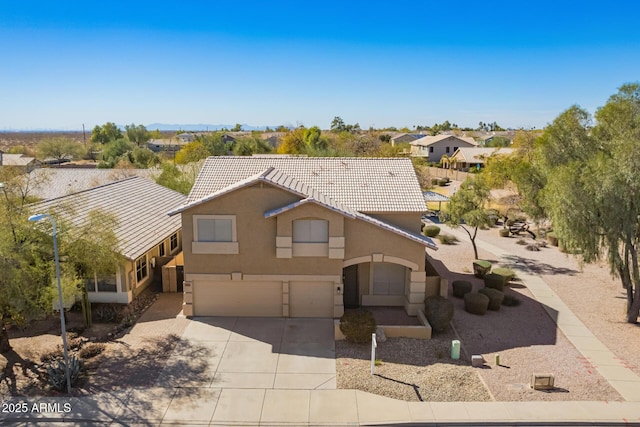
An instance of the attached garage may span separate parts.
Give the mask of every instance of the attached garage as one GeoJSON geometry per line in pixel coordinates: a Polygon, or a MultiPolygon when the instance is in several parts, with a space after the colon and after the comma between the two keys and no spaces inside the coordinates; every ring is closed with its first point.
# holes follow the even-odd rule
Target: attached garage
{"type": "Polygon", "coordinates": [[[333,317],[334,307],[334,282],[320,282],[310,281],[308,282],[290,282],[289,287],[289,304],[291,317],[333,317]]]}
{"type": "Polygon", "coordinates": [[[278,281],[270,282],[222,281],[203,280],[193,282],[193,316],[229,316],[262,317],[281,317],[283,313],[282,305],[282,282],[278,281]]]}

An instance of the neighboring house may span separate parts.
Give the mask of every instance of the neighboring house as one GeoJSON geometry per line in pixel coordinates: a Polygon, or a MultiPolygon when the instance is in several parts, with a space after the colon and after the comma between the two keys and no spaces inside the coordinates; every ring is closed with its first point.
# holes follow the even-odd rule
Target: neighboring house
{"type": "Polygon", "coordinates": [[[30,171],[37,167],[40,163],[33,157],[28,156],[21,154],[9,154],[5,153],[0,150],[0,167],[5,166],[18,168],[25,171],[30,171]]]}
{"type": "Polygon", "coordinates": [[[484,166],[485,160],[490,157],[496,155],[507,155],[512,153],[513,149],[509,148],[489,147],[464,147],[458,149],[447,161],[442,163],[444,168],[449,168],[458,170],[467,171],[472,168],[479,169],[484,166]]]}
{"type": "Polygon", "coordinates": [[[180,133],[182,134],[178,134],[177,137],[182,143],[190,143],[195,141],[196,137],[197,136],[193,133],[180,133]]]}
{"type": "Polygon", "coordinates": [[[409,142],[410,143],[426,136],[428,135],[424,134],[419,134],[403,133],[398,135],[391,138],[390,141],[392,146],[395,146],[396,143],[405,143],[409,142]]]}
{"type": "Polygon", "coordinates": [[[146,147],[155,153],[159,153],[163,152],[174,153],[181,150],[185,144],[187,143],[180,139],[151,139],[146,143],[146,147]]]}
{"type": "Polygon", "coordinates": [[[427,209],[410,158],[329,158],[265,156],[255,157],[208,157],[185,203],[168,213],[182,218],[185,285],[183,312],[188,316],[211,316],[340,317],[345,307],[372,306],[403,306],[411,316],[424,306],[424,297],[440,291],[426,287],[425,248],[437,249],[432,240],[420,234],[421,216],[427,209]]]}
{"type": "Polygon", "coordinates": [[[25,188],[25,192],[30,196],[45,200],[56,198],[106,184],[112,182],[135,176],[151,179],[154,175],[158,175],[160,171],[149,169],[94,169],[72,168],[68,169],[64,168],[41,168],[31,171],[27,179],[28,188],[25,188]]]}
{"type": "Polygon", "coordinates": [[[132,177],[68,195],[29,205],[30,213],[50,213],[55,216],[62,216],[73,225],[80,225],[87,220],[89,212],[100,209],[117,217],[118,224],[114,231],[118,240],[118,250],[126,261],[113,275],[86,278],[90,302],[115,303],[128,303],[155,280],[161,280],[160,266],[181,250],[180,218],[165,215],[168,210],[185,201],[185,196],[141,177],[132,177]]]}
{"type": "Polygon", "coordinates": [[[411,156],[418,157],[422,157],[431,162],[439,163],[443,155],[449,157],[459,148],[466,147],[474,147],[479,144],[471,137],[462,137],[454,135],[439,135],[435,136],[426,136],[411,142],[411,156]]]}

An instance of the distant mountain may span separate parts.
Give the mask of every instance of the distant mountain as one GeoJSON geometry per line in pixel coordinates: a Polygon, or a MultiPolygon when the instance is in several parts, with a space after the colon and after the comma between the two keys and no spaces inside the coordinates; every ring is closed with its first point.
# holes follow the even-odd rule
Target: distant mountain
{"type": "MultiPolygon", "coordinates": [[[[179,130],[190,131],[210,131],[224,129],[231,129],[235,127],[235,124],[175,124],[153,123],[145,126],[150,132],[157,129],[161,131],[175,131],[179,130]]],[[[242,124],[242,130],[248,131],[259,130],[265,130],[267,126],[251,126],[247,124],[242,124]]],[[[271,127],[275,128],[276,126],[271,127]]]]}

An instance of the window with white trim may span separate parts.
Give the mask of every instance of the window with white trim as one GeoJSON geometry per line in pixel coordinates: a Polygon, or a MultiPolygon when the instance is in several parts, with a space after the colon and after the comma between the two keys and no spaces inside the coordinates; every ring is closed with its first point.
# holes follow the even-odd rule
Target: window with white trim
{"type": "Polygon", "coordinates": [[[301,220],[293,220],[293,243],[328,243],[329,239],[329,228],[327,220],[313,219],[305,219],[301,220]]]}
{"type": "Polygon", "coordinates": [[[138,283],[142,281],[148,277],[147,256],[146,254],[136,260],[136,278],[138,283]]]}

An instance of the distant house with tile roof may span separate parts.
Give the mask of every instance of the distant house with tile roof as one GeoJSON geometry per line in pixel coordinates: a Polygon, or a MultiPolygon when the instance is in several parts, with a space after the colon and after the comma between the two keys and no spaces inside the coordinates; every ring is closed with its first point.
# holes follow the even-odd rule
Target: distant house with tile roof
{"type": "Polygon", "coordinates": [[[38,166],[38,161],[33,157],[28,156],[21,154],[11,154],[5,153],[0,150],[0,167],[13,167],[21,169],[27,171],[29,171],[38,166]]]}
{"type": "Polygon", "coordinates": [[[416,315],[426,296],[438,294],[441,290],[426,286],[425,248],[437,249],[432,240],[420,234],[421,216],[427,209],[410,158],[324,158],[264,155],[252,157],[208,157],[187,199],[170,211],[170,215],[182,218],[185,284],[184,315],[318,317],[340,317],[346,307],[381,305],[403,306],[409,314],[416,315]]]}
{"type": "Polygon", "coordinates": [[[397,143],[403,143],[412,142],[424,137],[428,135],[425,134],[402,133],[401,134],[394,136],[390,138],[390,142],[393,147],[397,143]]]}
{"type": "Polygon", "coordinates": [[[63,217],[73,225],[79,226],[87,221],[90,212],[99,209],[115,216],[118,223],[114,231],[118,241],[118,251],[123,257],[125,261],[112,276],[86,278],[86,282],[90,301],[108,303],[128,303],[155,280],[160,280],[160,261],[179,252],[181,248],[181,225],[180,218],[167,216],[167,211],[185,202],[185,196],[142,177],[132,177],[75,193],[66,195],[29,205],[30,213],[49,213],[54,216],[63,217]]]}
{"type": "Polygon", "coordinates": [[[458,148],[465,147],[475,147],[479,144],[471,137],[466,137],[443,134],[435,136],[426,136],[411,142],[411,156],[424,158],[430,162],[439,162],[443,156],[450,157],[458,148]]]}
{"type": "Polygon", "coordinates": [[[445,162],[444,167],[458,170],[467,171],[472,168],[480,169],[484,166],[486,159],[493,156],[500,155],[507,155],[512,153],[513,149],[509,148],[491,147],[464,147],[459,149],[445,162]]]}

